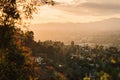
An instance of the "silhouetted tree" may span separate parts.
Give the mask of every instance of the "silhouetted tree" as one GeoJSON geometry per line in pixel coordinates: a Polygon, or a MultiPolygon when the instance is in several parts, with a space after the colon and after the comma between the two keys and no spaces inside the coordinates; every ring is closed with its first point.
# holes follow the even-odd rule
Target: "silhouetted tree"
{"type": "MultiPolygon", "coordinates": [[[[30,70],[32,70],[31,65],[32,67],[31,63],[32,62],[28,63],[28,58],[27,60],[28,55],[24,55],[30,53],[30,50],[26,48],[27,47],[21,45],[22,39],[19,38],[21,30],[19,30],[19,32],[17,27],[20,23],[22,19],[21,14],[25,16],[26,18],[30,18],[32,17],[32,13],[35,11],[35,7],[33,2],[31,1],[33,0],[0,0],[0,76],[1,74],[0,80],[29,80],[30,76],[34,76],[31,74],[34,73],[30,70]]],[[[51,2],[47,2],[47,0],[44,0],[45,3],[42,4],[47,4],[51,2]]],[[[32,36],[29,37],[32,39],[32,36]]],[[[30,34],[32,35],[31,31],[30,34]]]]}

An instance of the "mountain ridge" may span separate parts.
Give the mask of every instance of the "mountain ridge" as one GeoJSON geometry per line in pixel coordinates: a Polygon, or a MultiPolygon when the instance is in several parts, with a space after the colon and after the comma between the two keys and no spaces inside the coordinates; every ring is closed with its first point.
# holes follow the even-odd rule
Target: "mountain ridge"
{"type": "Polygon", "coordinates": [[[57,23],[41,24],[32,25],[28,28],[33,31],[35,35],[35,40],[55,40],[62,41],[67,40],[65,41],[69,40],[68,41],[72,40],[76,40],[76,36],[77,37],[79,38],[81,35],[81,38],[85,37],[90,35],[93,36],[97,34],[102,35],[109,34],[111,35],[115,33],[113,32],[120,32],[120,25],[119,27],[120,22],[120,18],[110,18],[112,19],[108,19],[103,21],[88,23],[57,23]]]}
{"type": "Polygon", "coordinates": [[[33,24],[29,27],[33,27],[32,26],[39,28],[38,27],[42,28],[40,27],[51,27],[49,28],[48,29],[52,30],[50,28],[59,28],[59,29],[62,28],[69,27],[69,29],[75,27],[77,27],[77,30],[79,28],[83,28],[84,31],[86,28],[87,28],[91,30],[93,29],[96,30],[98,29],[101,30],[99,29],[104,30],[108,30],[106,29],[111,30],[116,30],[120,29],[119,25],[120,21],[120,18],[109,18],[111,19],[106,19],[102,21],[93,22],[87,23],[70,23],[72,22],[64,23],[51,23],[37,24],[33,24]]]}

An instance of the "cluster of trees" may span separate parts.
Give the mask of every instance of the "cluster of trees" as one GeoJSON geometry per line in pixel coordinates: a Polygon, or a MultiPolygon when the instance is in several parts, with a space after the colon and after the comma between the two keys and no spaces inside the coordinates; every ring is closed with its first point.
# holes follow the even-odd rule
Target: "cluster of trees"
{"type": "MultiPolygon", "coordinates": [[[[31,50],[24,45],[22,43],[24,39],[27,34],[28,33],[24,33],[17,27],[20,26],[23,14],[24,14],[24,17],[29,18],[31,18],[33,13],[35,9],[35,7],[32,2],[32,0],[0,0],[0,80],[27,80],[34,79],[34,70],[33,63],[30,58],[31,54],[31,50]],[[22,11],[21,9],[22,7],[22,11]],[[22,16],[21,14],[22,12],[22,16]]],[[[45,2],[48,0],[41,0],[45,2]]],[[[48,3],[43,3],[46,4],[48,3]]]]}
{"type": "MultiPolygon", "coordinates": [[[[43,60],[40,66],[44,73],[44,70],[50,70],[48,69],[42,69],[49,66],[52,66],[54,69],[53,74],[55,70],[56,71],[62,73],[66,78],[64,79],[73,80],[79,80],[84,78],[86,76],[84,75],[88,75],[93,79],[100,79],[101,75],[102,77],[104,73],[105,73],[109,75],[109,80],[119,80],[120,78],[120,51],[118,48],[110,46],[111,47],[105,47],[101,45],[97,45],[93,47],[86,45],[82,46],[73,44],[75,43],[74,42],[73,40],[70,45],[63,45],[65,44],[59,41],[52,41],[50,40],[42,42],[40,41],[36,42],[33,37],[34,37],[33,33],[31,31],[32,35],[31,34],[28,36],[32,36],[26,41],[30,41],[29,42],[25,42],[28,47],[32,50],[32,55],[36,57],[40,56],[41,58],[42,56],[43,60]],[[45,67],[42,67],[43,66],[45,67]]],[[[45,76],[50,76],[48,75],[47,75],[45,76]]],[[[53,80],[52,78],[51,80],[53,80]]],[[[51,74],[52,76],[52,73],[51,74]]]]}

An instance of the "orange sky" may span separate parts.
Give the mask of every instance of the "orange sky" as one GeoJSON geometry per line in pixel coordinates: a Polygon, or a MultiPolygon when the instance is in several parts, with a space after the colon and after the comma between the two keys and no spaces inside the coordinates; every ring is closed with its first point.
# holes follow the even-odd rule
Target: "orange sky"
{"type": "Polygon", "coordinates": [[[34,31],[35,35],[35,40],[51,40],[49,39],[56,40],[64,39],[68,38],[63,34],[64,33],[67,35],[68,34],[70,30],[68,29],[70,28],[72,31],[72,33],[74,33],[76,32],[76,28],[73,27],[77,26],[80,23],[79,27],[77,28],[80,33],[82,30],[87,28],[88,31],[86,32],[93,31],[95,30],[93,29],[97,29],[95,31],[98,29],[103,30],[107,30],[108,28],[112,28],[110,29],[111,31],[114,27],[118,28],[119,24],[120,12],[120,1],[118,0],[53,0],[57,3],[53,6],[48,5],[42,6],[38,6],[39,9],[38,14],[34,14],[32,20],[29,20],[27,21],[31,23],[29,29],[34,31]],[[68,27],[63,27],[67,25],[68,25],[70,26],[68,27]],[[86,28],[87,22],[89,26],[87,27],[86,28]],[[50,26],[49,22],[53,24],[50,26]],[[99,21],[102,21],[101,23],[97,22],[99,21]],[[94,22],[95,25],[93,25],[93,23],[90,22],[94,22]],[[106,19],[108,20],[107,22],[105,21],[106,19]],[[48,23],[44,25],[43,23],[48,23]],[[90,31],[88,27],[92,28],[90,29],[90,31]],[[37,24],[37,26],[33,25],[36,24],[37,24]],[[64,35],[65,38],[63,38],[63,35],[64,35]],[[60,27],[59,29],[56,27],[60,27]],[[118,18],[118,20],[115,19],[118,18]],[[61,34],[62,30],[63,32],[61,34]],[[72,25],[69,24],[74,24],[72,25]],[[54,32],[54,37],[53,35],[54,32]],[[110,18],[110,22],[109,20],[110,18]],[[62,37],[60,37],[61,35],[62,37]],[[115,23],[116,22],[118,23],[115,23]],[[55,27],[52,27],[53,26],[55,27]],[[107,28],[104,28],[105,27],[107,28]]]}
{"type": "Polygon", "coordinates": [[[49,23],[57,23],[55,22],[62,23],[70,22],[77,23],[82,23],[91,22],[100,21],[105,19],[114,18],[119,18],[120,14],[120,2],[117,0],[54,0],[57,4],[53,6],[49,6],[47,5],[39,7],[40,11],[39,9],[38,14],[34,14],[33,16],[33,20],[31,20],[32,24],[49,23]]]}

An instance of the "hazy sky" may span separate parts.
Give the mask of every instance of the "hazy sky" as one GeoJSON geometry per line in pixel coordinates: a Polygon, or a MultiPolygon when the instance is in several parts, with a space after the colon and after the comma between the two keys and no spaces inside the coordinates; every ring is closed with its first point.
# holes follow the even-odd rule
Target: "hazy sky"
{"type": "Polygon", "coordinates": [[[102,20],[112,18],[119,18],[120,16],[120,1],[118,0],[54,0],[57,4],[53,6],[47,6],[49,5],[41,6],[40,8],[40,12],[39,10],[38,14],[34,14],[34,18],[31,22],[34,24],[45,23],[51,23],[51,22],[53,23],[58,22],[62,23],[71,22],[75,23],[88,22],[93,22],[102,20]]]}
{"type": "Polygon", "coordinates": [[[40,6],[39,9],[40,9],[38,13],[33,15],[33,19],[30,21],[32,24],[30,28],[29,26],[29,29],[34,31],[35,36],[35,40],[58,40],[62,41],[61,39],[67,40],[71,36],[69,35],[74,34],[75,38],[78,32],[87,31],[84,33],[92,32],[97,31],[95,32],[102,31],[120,30],[119,26],[120,22],[120,0],[53,0],[57,3],[53,6],[48,5],[42,6],[40,6]],[[46,24],[41,24],[43,23],[48,23],[46,24]],[[89,23],[92,22],[94,23],[89,23]],[[33,25],[36,24],[38,25],[33,25]],[[66,33],[66,37],[65,35],[66,33]],[[68,26],[70,27],[67,27],[68,26]]]}

